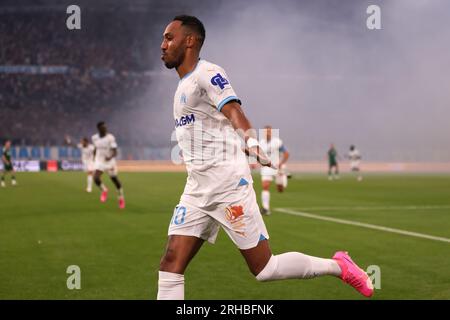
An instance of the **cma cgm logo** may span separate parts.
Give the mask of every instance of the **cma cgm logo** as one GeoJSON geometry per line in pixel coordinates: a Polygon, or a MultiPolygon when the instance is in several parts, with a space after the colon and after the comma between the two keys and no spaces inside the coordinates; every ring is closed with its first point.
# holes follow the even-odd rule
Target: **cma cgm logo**
{"type": "Polygon", "coordinates": [[[190,114],[192,115],[183,116],[178,119],[175,120],[175,128],[176,128],[190,124],[195,122],[195,118],[194,114],[190,114]]]}
{"type": "Polygon", "coordinates": [[[225,85],[229,84],[228,80],[221,76],[220,73],[218,73],[213,77],[211,79],[211,84],[213,84],[214,86],[218,86],[221,88],[219,89],[224,89],[225,85]]]}

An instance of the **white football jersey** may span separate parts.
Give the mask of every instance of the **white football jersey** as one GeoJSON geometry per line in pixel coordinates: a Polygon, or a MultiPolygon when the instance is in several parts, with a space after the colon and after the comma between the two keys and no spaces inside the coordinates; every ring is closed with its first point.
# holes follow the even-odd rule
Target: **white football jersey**
{"type": "MultiPolygon", "coordinates": [[[[276,166],[278,166],[280,161],[280,157],[285,150],[282,140],[277,137],[272,137],[268,142],[265,138],[260,140],[259,143],[260,147],[263,151],[270,159],[272,163],[276,166]]],[[[267,167],[261,167],[261,175],[273,175],[277,173],[277,171],[271,168],[267,167]]]]}
{"type": "MultiPolygon", "coordinates": [[[[92,136],[92,141],[94,146],[96,150],[95,155],[95,161],[98,162],[107,162],[106,158],[112,156],[113,152],[112,150],[117,148],[117,144],[115,138],[112,134],[108,133],[103,137],[100,137],[100,135],[96,134],[92,136]]],[[[110,161],[114,161],[114,157],[113,159],[110,161]]]]}
{"type": "Polygon", "coordinates": [[[359,161],[361,158],[359,151],[355,148],[354,150],[349,152],[349,159],[354,162],[359,161]]]}
{"type": "Polygon", "coordinates": [[[220,67],[204,60],[199,60],[194,70],[180,79],[174,98],[174,113],[176,136],[188,173],[188,177],[183,196],[188,196],[196,199],[198,205],[205,205],[220,200],[220,196],[226,191],[236,189],[240,184],[253,183],[247,159],[243,149],[241,140],[229,121],[221,112],[222,107],[229,101],[236,100],[240,102],[235,93],[224,70],[220,67]]]}
{"type": "Polygon", "coordinates": [[[94,145],[90,144],[88,144],[85,148],[82,144],[78,144],[78,147],[81,151],[81,157],[83,162],[93,162],[94,160],[94,152],[95,148],[94,145]]]}

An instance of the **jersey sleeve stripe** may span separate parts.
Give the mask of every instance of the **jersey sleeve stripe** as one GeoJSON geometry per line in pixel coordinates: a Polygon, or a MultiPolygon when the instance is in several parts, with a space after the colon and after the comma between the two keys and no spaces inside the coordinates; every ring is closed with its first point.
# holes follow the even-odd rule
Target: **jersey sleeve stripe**
{"type": "Polygon", "coordinates": [[[241,102],[239,98],[235,96],[230,96],[226,98],[221,101],[217,106],[218,111],[222,111],[221,110],[225,104],[231,101],[236,100],[240,105],[241,103],[241,102]]]}

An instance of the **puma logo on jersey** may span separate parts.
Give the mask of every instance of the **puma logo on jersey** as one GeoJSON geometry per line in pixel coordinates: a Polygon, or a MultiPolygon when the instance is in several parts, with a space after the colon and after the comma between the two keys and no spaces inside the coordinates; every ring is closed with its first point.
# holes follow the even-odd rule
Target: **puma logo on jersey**
{"type": "Polygon", "coordinates": [[[178,119],[175,120],[175,126],[176,128],[184,126],[195,122],[195,118],[194,114],[190,114],[192,115],[183,116],[178,119]]]}
{"type": "Polygon", "coordinates": [[[224,89],[225,85],[229,84],[228,80],[224,78],[219,74],[221,73],[217,73],[214,77],[211,78],[211,84],[213,84],[214,86],[218,86],[221,88],[219,89],[224,89]]]}

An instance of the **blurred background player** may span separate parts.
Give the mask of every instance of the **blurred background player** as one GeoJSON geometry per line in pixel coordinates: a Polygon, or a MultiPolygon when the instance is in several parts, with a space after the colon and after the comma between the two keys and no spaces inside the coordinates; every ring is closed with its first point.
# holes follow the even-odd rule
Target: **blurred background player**
{"type": "Polygon", "coordinates": [[[331,144],[327,154],[328,156],[328,179],[331,180],[335,179],[339,179],[339,174],[338,163],[337,161],[338,155],[336,150],[334,144],[331,144]],[[333,169],[334,167],[334,171],[333,173],[333,169]]]}
{"type": "Polygon", "coordinates": [[[261,213],[268,215],[270,214],[270,186],[275,176],[275,183],[276,183],[278,192],[283,192],[287,185],[286,163],[289,157],[289,154],[282,141],[279,137],[272,137],[272,127],[268,125],[269,126],[265,126],[264,137],[259,141],[260,147],[278,169],[278,170],[265,166],[261,167],[262,191],[261,196],[262,208],[261,213]]]}
{"type": "Polygon", "coordinates": [[[7,140],[4,145],[2,155],[2,160],[4,168],[3,171],[1,179],[1,186],[4,187],[6,186],[5,181],[5,177],[7,173],[11,173],[11,183],[14,187],[17,183],[15,177],[15,173],[11,159],[11,150],[10,152],[11,146],[11,141],[7,140]]]}
{"type": "Polygon", "coordinates": [[[92,186],[94,170],[95,170],[94,165],[94,152],[95,148],[93,144],[90,144],[88,138],[84,137],[78,145],[78,147],[81,151],[82,157],[82,161],[84,170],[87,174],[87,187],[86,191],[89,193],[92,192],[92,186]]]}
{"type": "Polygon", "coordinates": [[[351,171],[357,173],[357,179],[358,181],[362,181],[362,175],[360,169],[360,163],[361,157],[360,152],[356,149],[354,145],[350,145],[350,150],[348,154],[348,158],[350,159],[350,165],[351,171]]]}
{"type": "Polygon", "coordinates": [[[117,176],[118,173],[116,161],[117,151],[117,144],[115,138],[112,134],[108,133],[107,128],[104,122],[100,122],[97,124],[98,134],[92,135],[92,141],[95,148],[94,151],[94,170],[95,168],[94,179],[95,183],[101,190],[101,196],[100,198],[101,202],[106,202],[108,194],[108,188],[102,183],[101,178],[102,173],[105,172],[109,175],[111,180],[116,187],[118,192],[119,206],[121,209],[125,208],[125,200],[122,186],[117,176]]]}

